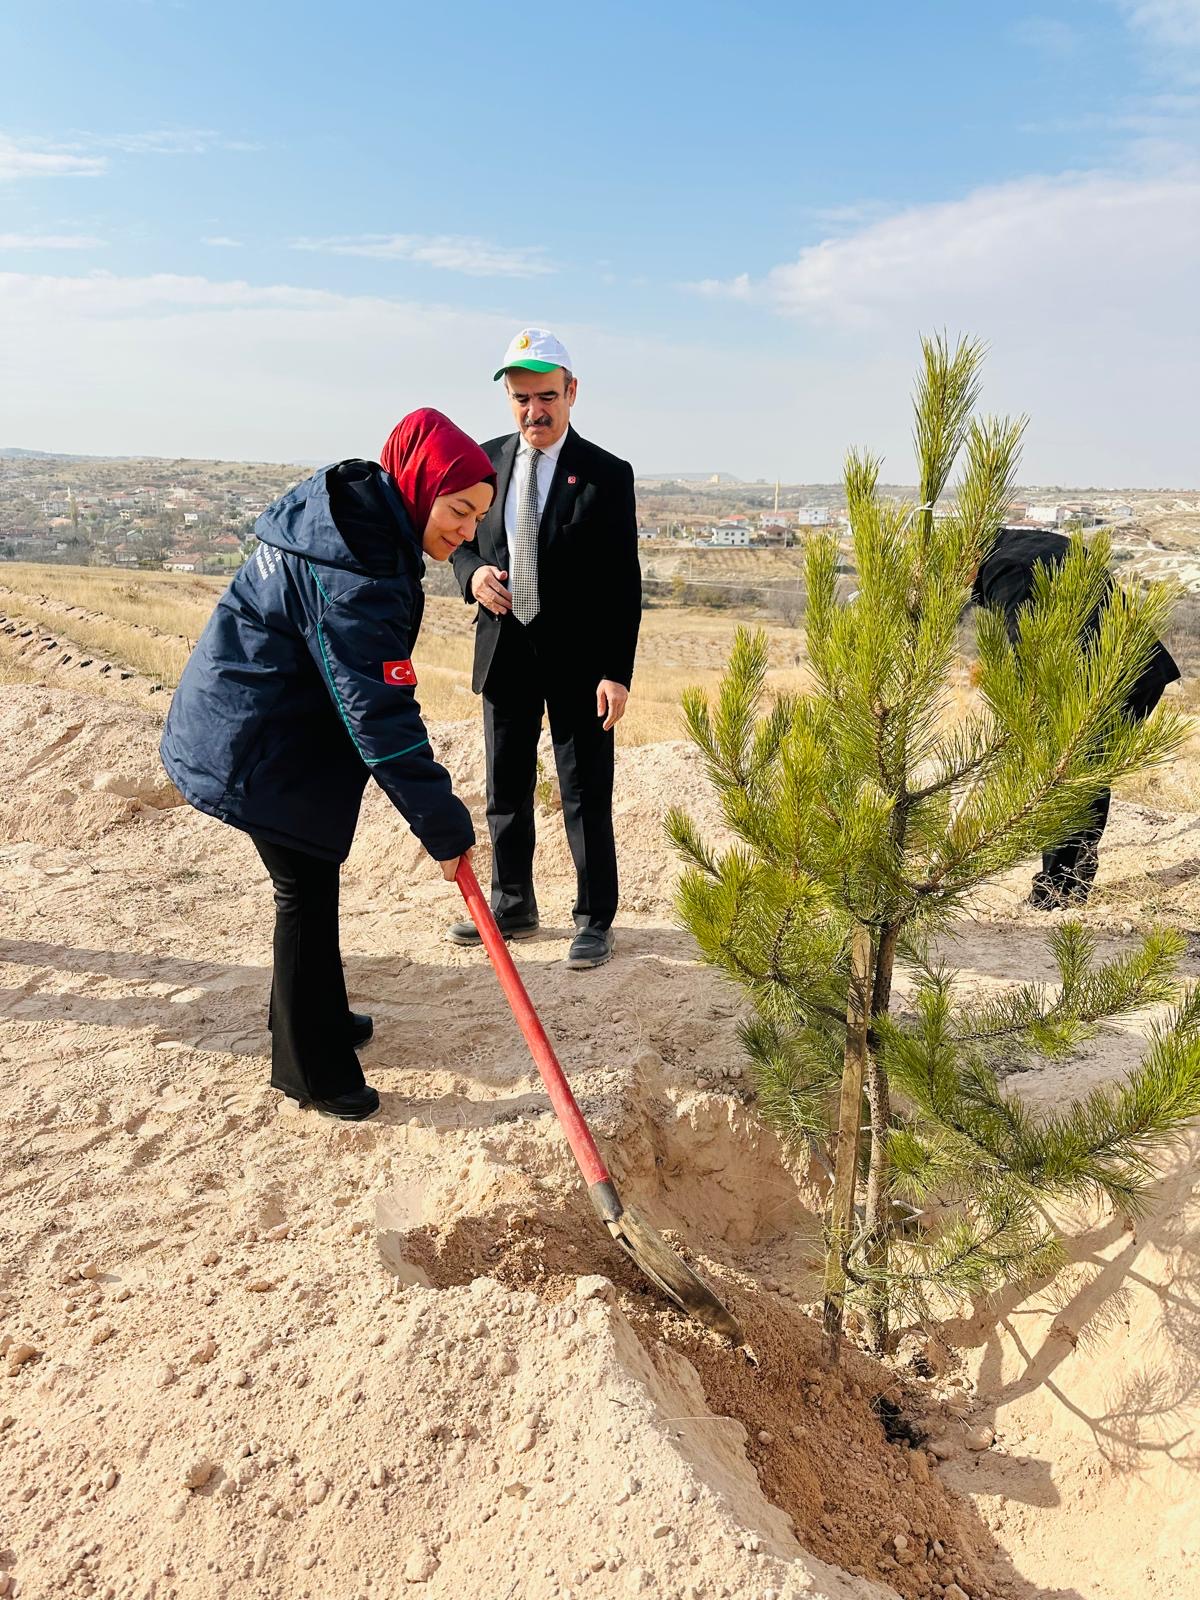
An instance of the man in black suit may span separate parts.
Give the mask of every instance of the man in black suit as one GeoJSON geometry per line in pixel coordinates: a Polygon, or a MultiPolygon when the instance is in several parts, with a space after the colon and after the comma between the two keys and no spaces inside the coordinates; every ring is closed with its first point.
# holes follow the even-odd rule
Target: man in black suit
{"type": "MultiPolygon", "coordinates": [[[[568,840],[576,870],[575,934],[566,963],[576,969],[596,967],[611,959],[618,884],[612,817],[615,724],[625,712],[642,609],[632,466],[581,438],[569,424],[578,386],[566,348],[547,330],[529,328],[515,336],[494,379],[503,379],[519,432],[488,441],[483,447],[497,471],[497,494],[473,541],[458,547],[453,564],[467,604],[477,604],[473,688],[483,699],[487,776],[487,815],[493,850],[492,906],[504,936],[517,940],[537,933],[538,913],[533,881],[537,746],[544,712],[548,715],[568,840]]],[[[479,943],[474,924],[454,923],[448,936],[459,944],[479,943]]]]}
{"type": "MultiPolygon", "coordinates": [[[[1032,599],[1037,565],[1060,566],[1067,556],[1071,544],[1064,534],[1047,530],[1000,527],[993,547],[978,568],[972,594],[974,603],[1002,610],[1011,641],[1017,642],[1022,608],[1032,599]]],[[[1037,909],[1052,910],[1086,902],[1097,872],[1099,843],[1108,819],[1111,791],[1105,789],[1094,801],[1088,827],[1043,853],[1042,869],[1034,878],[1028,902],[1037,909]]],[[[1158,642],[1124,705],[1126,716],[1141,721],[1155,708],[1166,687],[1180,677],[1179,667],[1164,646],[1158,642]]],[[[1099,628],[1102,605],[1084,624],[1083,637],[1087,641],[1099,628]]]]}

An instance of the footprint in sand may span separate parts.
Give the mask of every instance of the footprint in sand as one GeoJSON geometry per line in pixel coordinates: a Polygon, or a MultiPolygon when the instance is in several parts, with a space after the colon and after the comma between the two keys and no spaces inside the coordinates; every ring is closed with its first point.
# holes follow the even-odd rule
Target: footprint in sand
{"type": "Polygon", "coordinates": [[[260,1101],[260,1095],[254,1091],[241,1091],[230,1094],[222,1099],[222,1109],[229,1114],[238,1117],[246,1116],[256,1108],[260,1101]]]}

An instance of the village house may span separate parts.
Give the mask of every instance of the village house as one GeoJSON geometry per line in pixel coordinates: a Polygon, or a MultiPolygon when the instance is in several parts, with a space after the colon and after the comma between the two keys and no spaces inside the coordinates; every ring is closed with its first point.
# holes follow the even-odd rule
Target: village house
{"type": "Polygon", "coordinates": [[[767,548],[788,548],[793,542],[793,534],[789,518],[780,512],[761,516],[756,542],[767,548]]]}
{"type": "Polygon", "coordinates": [[[749,547],[752,542],[751,531],[747,525],[738,526],[723,522],[711,530],[709,542],[713,547],[749,547]]]}

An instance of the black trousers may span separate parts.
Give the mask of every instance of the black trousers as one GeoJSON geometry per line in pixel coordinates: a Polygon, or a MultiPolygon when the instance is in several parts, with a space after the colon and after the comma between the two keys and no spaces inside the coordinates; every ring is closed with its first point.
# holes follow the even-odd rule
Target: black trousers
{"type": "MultiPolygon", "coordinates": [[[[1107,823],[1111,801],[1111,790],[1105,788],[1093,802],[1089,823],[1085,828],[1056,847],[1043,853],[1040,881],[1048,887],[1069,891],[1090,889],[1097,873],[1099,844],[1107,823]]],[[[1144,720],[1153,710],[1162,696],[1164,685],[1156,677],[1136,685],[1124,706],[1125,714],[1137,721],[1144,720]]]]}
{"type": "Polygon", "coordinates": [[[568,841],[576,871],[577,891],[573,915],[577,928],[607,929],[615,917],[618,900],[618,877],[612,818],[614,731],[604,732],[596,708],[596,682],[563,664],[561,649],[549,650],[540,617],[527,627],[507,616],[482,695],[487,767],[487,817],[493,852],[492,905],[497,916],[537,916],[533,879],[537,748],[544,710],[549,721],[568,841]]]}
{"type": "Polygon", "coordinates": [[[363,1088],[365,1080],[350,1039],[350,1013],[340,953],[338,912],[340,864],[252,836],[253,842],[272,879],[276,909],[269,1023],[272,1035],[272,1086],[300,1101],[331,1098],[363,1088]]]}

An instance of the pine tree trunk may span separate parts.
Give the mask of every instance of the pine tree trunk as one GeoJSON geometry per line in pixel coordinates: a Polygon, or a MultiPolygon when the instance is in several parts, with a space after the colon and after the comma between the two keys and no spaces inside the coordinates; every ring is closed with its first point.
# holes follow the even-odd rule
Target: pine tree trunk
{"type": "Polygon", "coordinates": [[[847,1034],[839,1107],[834,1181],[827,1222],[823,1318],[826,1360],[835,1365],[839,1358],[846,1284],[845,1256],[854,1235],[854,1204],[858,1159],[864,1078],[867,1065],[867,1033],[871,1001],[872,945],[870,929],[856,923],[852,933],[850,978],[847,1005],[847,1034]]]}
{"type": "MultiPolygon", "coordinates": [[[[890,1098],[888,1080],[876,1048],[870,1048],[868,1058],[866,1081],[871,1137],[865,1216],[866,1241],[865,1256],[868,1267],[881,1276],[868,1294],[867,1317],[868,1336],[872,1349],[881,1354],[886,1348],[888,1333],[888,1293],[882,1276],[887,1267],[889,1238],[888,1205],[886,1186],[886,1134],[890,1119],[890,1098]]],[[[898,934],[897,927],[888,927],[882,934],[876,959],[871,1007],[871,1018],[885,1014],[889,1008],[898,934]]]]}

